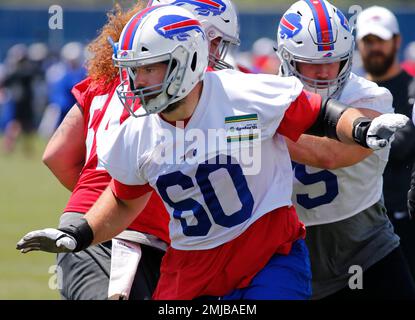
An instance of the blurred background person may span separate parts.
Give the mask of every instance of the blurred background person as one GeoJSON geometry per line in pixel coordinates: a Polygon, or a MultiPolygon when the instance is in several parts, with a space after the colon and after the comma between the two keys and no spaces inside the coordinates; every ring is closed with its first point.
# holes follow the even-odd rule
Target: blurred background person
{"type": "Polygon", "coordinates": [[[36,42],[28,46],[28,59],[32,62],[34,71],[32,83],[33,100],[34,122],[36,127],[38,126],[44,110],[48,103],[48,90],[45,75],[46,75],[46,71],[50,62],[50,51],[48,47],[45,43],[40,42],[36,42]]]}
{"type": "MultiPolygon", "coordinates": [[[[7,104],[9,100],[9,97],[6,89],[0,86],[0,133],[3,133],[7,124],[11,119],[10,113],[10,109],[7,104]]],[[[4,64],[0,62],[0,84],[3,83],[6,76],[6,68],[4,64]]]]}
{"type": "Polygon", "coordinates": [[[404,54],[404,60],[401,65],[404,70],[409,74],[414,77],[415,77],[415,41],[413,41],[408,44],[405,49],[404,54]]]}
{"type": "MultiPolygon", "coordinates": [[[[411,118],[412,115],[413,101],[409,89],[414,82],[414,78],[402,69],[398,56],[402,41],[398,22],[394,14],[388,9],[377,6],[373,6],[361,12],[357,18],[357,33],[358,47],[366,74],[366,78],[390,90],[394,98],[393,107],[396,113],[404,114],[411,118]]],[[[407,192],[410,182],[412,165],[415,159],[415,126],[411,122],[396,135],[390,151],[389,161],[384,172],[384,193],[385,205],[396,232],[401,239],[401,244],[411,269],[412,274],[415,279],[415,221],[410,219],[407,208],[407,192]]]]}
{"type": "Polygon", "coordinates": [[[3,150],[7,153],[12,152],[15,148],[17,140],[22,133],[24,136],[24,150],[26,154],[32,153],[31,136],[35,126],[34,122],[33,95],[32,85],[35,74],[34,64],[29,60],[27,47],[23,44],[16,44],[10,48],[7,54],[5,65],[6,70],[4,78],[0,86],[5,89],[7,111],[8,113],[8,118],[4,133],[3,150]]]}
{"type": "MultiPolygon", "coordinates": [[[[408,209],[409,213],[412,219],[414,218],[415,214],[415,162],[414,162],[412,170],[411,180],[410,189],[408,192],[408,203],[407,201],[408,209]]],[[[415,114],[414,109],[412,115],[412,120],[415,126],[415,114]]],[[[415,109],[415,105],[414,103],[414,107],[415,109]]]]}
{"type": "Polygon", "coordinates": [[[48,68],[46,74],[46,78],[48,89],[48,98],[49,104],[45,110],[39,128],[39,134],[45,138],[49,138],[60,124],[70,109],[76,102],[71,92],[72,87],[86,77],[86,71],[84,67],[85,55],[85,48],[80,42],[69,42],[63,46],[60,52],[60,60],[48,68]]]}
{"type": "Polygon", "coordinates": [[[252,72],[256,73],[277,74],[280,64],[279,60],[275,54],[274,48],[275,44],[273,40],[268,38],[262,37],[264,38],[260,38],[253,43],[252,50],[252,72]]]}

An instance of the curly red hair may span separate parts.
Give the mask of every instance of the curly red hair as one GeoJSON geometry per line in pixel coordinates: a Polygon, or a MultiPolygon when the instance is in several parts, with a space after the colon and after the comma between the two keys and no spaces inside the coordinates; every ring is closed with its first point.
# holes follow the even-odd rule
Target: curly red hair
{"type": "Polygon", "coordinates": [[[92,56],[87,60],[86,65],[88,76],[93,80],[98,81],[102,81],[107,84],[112,82],[118,77],[118,69],[114,67],[112,61],[113,49],[108,40],[109,36],[116,42],[120,37],[122,31],[127,22],[138,12],[146,7],[143,1],[139,1],[136,5],[127,11],[123,11],[119,4],[115,4],[113,9],[107,14],[108,20],[107,24],[102,28],[100,33],[97,38],[88,45],[88,50],[92,56]]]}

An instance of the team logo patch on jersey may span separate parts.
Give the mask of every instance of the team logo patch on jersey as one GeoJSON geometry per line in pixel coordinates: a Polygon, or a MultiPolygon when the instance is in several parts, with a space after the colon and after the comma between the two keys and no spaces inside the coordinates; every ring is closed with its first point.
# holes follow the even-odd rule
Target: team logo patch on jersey
{"type": "Polygon", "coordinates": [[[299,14],[295,13],[290,13],[283,16],[280,23],[280,37],[283,39],[289,39],[293,37],[299,33],[302,29],[301,21],[301,17],[299,14]]]}
{"type": "Polygon", "coordinates": [[[225,122],[226,124],[231,123],[239,122],[256,121],[258,120],[258,115],[256,114],[248,114],[250,115],[237,116],[227,117],[225,118],[225,122]]]}
{"type": "Polygon", "coordinates": [[[177,0],[172,3],[172,5],[182,6],[180,5],[189,4],[196,6],[195,11],[200,15],[205,16],[209,16],[211,13],[213,16],[220,15],[227,9],[226,4],[220,0],[177,0]]]}
{"type": "Polygon", "coordinates": [[[259,138],[258,119],[258,114],[248,114],[250,115],[237,116],[225,117],[225,124],[227,132],[227,143],[247,141],[255,140],[259,138]]]}
{"type": "Polygon", "coordinates": [[[347,19],[344,15],[340,10],[337,10],[337,14],[340,20],[342,26],[348,31],[350,31],[350,29],[347,19]]]}
{"type": "Polygon", "coordinates": [[[186,41],[190,36],[189,32],[193,30],[200,33],[204,36],[204,33],[202,29],[199,21],[191,18],[177,15],[171,15],[167,16],[160,17],[158,24],[154,27],[157,33],[158,33],[164,37],[172,40],[176,39],[179,41],[186,41]]]}

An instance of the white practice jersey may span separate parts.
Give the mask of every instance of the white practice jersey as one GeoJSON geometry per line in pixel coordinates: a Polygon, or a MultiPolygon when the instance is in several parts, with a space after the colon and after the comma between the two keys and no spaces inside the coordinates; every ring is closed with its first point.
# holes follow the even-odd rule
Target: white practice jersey
{"type": "MultiPolygon", "coordinates": [[[[300,164],[294,164],[294,173],[293,200],[300,218],[308,226],[331,223],[343,220],[355,215],[374,204],[381,198],[383,186],[382,174],[387,163],[390,147],[371,153],[373,154],[353,166],[332,170],[324,170],[300,164]]],[[[379,87],[374,83],[356,75],[351,74],[339,100],[343,103],[354,107],[370,109],[383,113],[393,113],[391,93],[385,88],[379,87]]]]}
{"type": "MultiPolygon", "coordinates": [[[[302,92],[302,83],[293,77],[285,78],[269,75],[250,75],[230,70],[206,73],[201,97],[194,113],[184,129],[171,125],[156,114],[139,118],[129,118],[116,130],[101,140],[106,142],[98,145],[98,154],[106,169],[114,179],[125,185],[132,186],[149,184],[162,198],[170,215],[169,229],[172,247],[181,250],[202,250],[216,247],[237,237],[261,216],[277,208],[291,205],[292,185],[292,166],[284,138],[276,132],[287,110],[302,92]]],[[[299,118],[299,127],[303,120],[299,118]]],[[[309,119],[314,116],[310,112],[309,119]]]]}

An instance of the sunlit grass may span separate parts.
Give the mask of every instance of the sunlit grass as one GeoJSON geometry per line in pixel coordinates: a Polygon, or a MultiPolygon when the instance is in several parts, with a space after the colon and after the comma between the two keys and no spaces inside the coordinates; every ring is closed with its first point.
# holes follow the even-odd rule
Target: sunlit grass
{"type": "MultiPolygon", "coordinates": [[[[0,299],[59,299],[58,292],[50,289],[48,283],[53,274],[49,274],[49,268],[55,264],[55,255],[46,253],[31,253],[24,255],[15,249],[16,242],[29,231],[40,228],[53,227],[57,225],[60,214],[66,203],[69,193],[62,187],[48,170],[41,162],[41,155],[46,143],[40,139],[34,138],[34,151],[31,156],[25,155],[20,144],[13,154],[6,155],[0,151],[0,256],[0,299]]],[[[0,136],[0,148],[3,141],[0,136]]]]}

